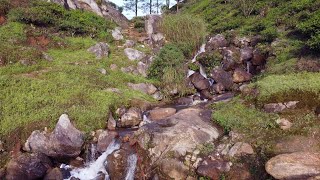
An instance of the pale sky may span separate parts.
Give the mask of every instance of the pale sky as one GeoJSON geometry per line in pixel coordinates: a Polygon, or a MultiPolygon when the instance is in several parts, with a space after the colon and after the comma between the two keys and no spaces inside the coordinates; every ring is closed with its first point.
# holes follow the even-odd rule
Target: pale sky
{"type": "MultiPolygon", "coordinates": [[[[123,14],[129,19],[133,18],[135,15],[135,13],[131,11],[126,11],[124,8],[123,14]]],[[[124,0],[108,0],[114,3],[119,6],[123,6],[124,2],[124,0]]],[[[170,0],[170,7],[171,7],[176,4],[176,1],[174,0],[170,0]]],[[[138,12],[138,16],[142,16],[147,14],[145,13],[141,10],[139,11],[138,12]]]]}

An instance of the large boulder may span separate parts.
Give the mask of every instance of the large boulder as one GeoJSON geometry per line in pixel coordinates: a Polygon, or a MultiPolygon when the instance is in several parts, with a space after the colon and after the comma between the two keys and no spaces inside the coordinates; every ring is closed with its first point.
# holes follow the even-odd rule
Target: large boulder
{"type": "Polygon", "coordinates": [[[320,174],[320,153],[300,152],[295,152],[297,153],[286,154],[282,154],[272,158],[267,162],[265,167],[267,172],[275,178],[278,179],[307,179],[311,177],[316,176],[320,174]]]}
{"type": "Polygon", "coordinates": [[[204,90],[209,88],[210,86],[209,80],[202,76],[200,73],[197,72],[193,74],[189,77],[192,83],[195,87],[196,89],[200,90],[204,90]]]}
{"type": "Polygon", "coordinates": [[[221,175],[229,171],[230,171],[231,163],[227,161],[221,159],[217,159],[213,160],[209,159],[202,162],[201,164],[197,169],[197,174],[204,177],[208,177],[211,179],[220,179],[221,175]]]}
{"type": "Polygon", "coordinates": [[[218,34],[210,38],[208,42],[205,47],[206,51],[211,51],[215,50],[219,48],[225,47],[229,44],[228,43],[225,37],[221,34],[218,34]]]}
{"type": "Polygon", "coordinates": [[[299,152],[319,152],[320,148],[320,143],[318,140],[311,136],[310,137],[298,135],[293,135],[295,136],[291,136],[280,138],[282,139],[277,140],[275,145],[273,148],[273,153],[277,154],[281,154],[299,152]]]}
{"type": "Polygon", "coordinates": [[[117,123],[117,127],[126,128],[133,127],[139,125],[142,120],[142,113],[140,109],[138,108],[132,107],[124,113],[121,117],[117,123]]]}
{"type": "Polygon", "coordinates": [[[67,114],[61,115],[57,124],[53,132],[49,134],[44,133],[37,130],[32,132],[31,136],[30,136],[25,144],[25,150],[32,152],[37,152],[45,154],[50,157],[57,158],[69,158],[76,157],[80,154],[82,146],[84,142],[84,134],[75,128],[71,123],[67,114]]]}
{"type": "Polygon", "coordinates": [[[165,119],[152,122],[143,126],[135,133],[137,140],[142,148],[149,151],[153,161],[169,152],[173,153],[177,156],[184,156],[188,152],[193,152],[198,146],[211,141],[215,140],[219,137],[221,133],[219,129],[210,123],[211,115],[211,111],[191,108],[189,108],[180,111],[174,115],[171,116],[165,119]]]}
{"type": "Polygon", "coordinates": [[[149,112],[150,116],[149,114],[150,119],[155,120],[160,120],[168,117],[175,114],[176,113],[176,109],[172,108],[157,108],[159,109],[154,109],[149,112]]]}
{"type": "Polygon", "coordinates": [[[115,8],[109,3],[105,3],[103,0],[99,6],[96,1],[90,0],[49,0],[52,2],[57,3],[63,5],[68,8],[73,9],[78,9],[90,11],[109,20],[111,20],[123,28],[128,28],[129,26],[129,22],[127,18],[119,11],[115,8]]]}
{"type": "Polygon", "coordinates": [[[96,58],[98,59],[102,59],[104,57],[108,57],[109,53],[110,49],[109,51],[109,46],[108,44],[103,42],[100,42],[95,45],[89,48],[88,51],[94,54],[95,54],[96,58]]]}
{"type": "Polygon", "coordinates": [[[252,76],[251,74],[242,69],[238,68],[236,69],[235,70],[233,74],[233,82],[236,83],[241,83],[246,82],[251,80],[252,76]]]}
{"type": "Polygon", "coordinates": [[[30,153],[25,153],[15,158],[10,160],[8,164],[7,163],[6,174],[6,178],[4,179],[11,180],[16,180],[23,179],[28,180],[41,179],[45,176],[47,171],[52,167],[52,163],[50,159],[45,155],[40,153],[28,154],[30,153]]]}
{"type": "Polygon", "coordinates": [[[240,50],[239,48],[229,47],[228,48],[224,48],[222,53],[223,55],[222,68],[227,71],[229,71],[233,70],[239,66],[238,64],[241,64],[240,50]]]}
{"type": "Polygon", "coordinates": [[[213,80],[218,83],[221,83],[225,89],[230,90],[232,89],[233,84],[233,80],[231,74],[220,68],[216,68],[212,71],[211,75],[213,80]]]}
{"type": "Polygon", "coordinates": [[[251,59],[253,65],[258,66],[264,65],[266,62],[266,56],[259,50],[257,49],[253,51],[253,56],[252,61],[251,59]]]}
{"type": "Polygon", "coordinates": [[[126,48],[124,51],[125,55],[129,58],[128,59],[132,61],[139,60],[139,61],[146,57],[145,53],[142,52],[131,48],[126,48]]]}
{"type": "Polygon", "coordinates": [[[148,15],[147,17],[146,15],[145,26],[145,30],[148,36],[151,37],[152,34],[154,34],[158,33],[159,29],[159,23],[161,20],[162,19],[160,15],[148,15]]]}
{"type": "Polygon", "coordinates": [[[240,51],[240,60],[241,62],[245,62],[251,60],[253,56],[253,52],[252,48],[248,47],[244,47],[246,48],[242,48],[240,51]]]}
{"type": "Polygon", "coordinates": [[[48,174],[44,177],[44,180],[61,180],[65,179],[63,177],[63,175],[61,171],[60,168],[55,168],[51,170],[50,170],[48,174]]]}

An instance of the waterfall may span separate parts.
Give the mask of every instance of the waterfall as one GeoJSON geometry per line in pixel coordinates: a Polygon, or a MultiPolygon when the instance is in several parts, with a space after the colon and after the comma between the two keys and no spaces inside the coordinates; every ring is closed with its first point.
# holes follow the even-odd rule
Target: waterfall
{"type": "Polygon", "coordinates": [[[113,140],[108,147],[104,153],[95,161],[90,163],[87,167],[74,169],[70,172],[72,178],[73,177],[78,178],[81,180],[90,180],[94,179],[100,175],[101,173],[105,174],[105,179],[109,179],[109,177],[108,173],[105,168],[105,166],[107,163],[107,159],[108,155],[109,155],[120,148],[120,143],[115,140],[113,140]]]}
{"type": "Polygon", "coordinates": [[[201,64],[199,64],[200,70],[200,74],[207,79],[207,75],[204,68],[201,64]]]}
{"type": "Polygon", "coordinates": [[[96,144],[91,143],[93,144],[90,145],[90,149],[88,149],[88,155],[87,153],[86,163],[89,164],[94,161],[95,161],[96,155],[96,144]]]}
{"type": "Polygon", "coordinates": [[[125,179],[126,180],[134,180],[135,173],[137,162],[137,156],[136,154],[132,154],[130,155],[129,156],[127,162],[127,173],[125,179]]]}
{"type": "Polygon", "coordinates": [[[205,52],[205,48],[206,44],[204,44],[206,43],[202,44],[199,50],[196,54],[192,60],[192,63],[196,62],[196,59],[198,55],[204,52],[205,52]]]}

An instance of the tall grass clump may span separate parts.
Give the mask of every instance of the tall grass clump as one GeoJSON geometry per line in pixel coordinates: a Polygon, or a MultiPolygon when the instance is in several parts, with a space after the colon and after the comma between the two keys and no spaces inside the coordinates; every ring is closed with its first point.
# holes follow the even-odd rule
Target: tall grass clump
{"type": "Polygon", "coordinates": [[[184,63],[185,59],[182,51],[175,45],[171,44],[166,44],[160,51],[158,55],[157,55],[148,71],[148,76],[149,78],[157,80],[161,82],[161,85],[163,89],[163,92],[167,95],[172,94],[171,91],[173,90],[177,90],[179,94],[183,94],[186,92],[185,89],[185,72],[184,63]]]}
{"type": "Polygon", "coordinates": [[[183,52],[186,57],[190,57],[195,49],[200,46],[204,39],[206,35],[206,25],[204,21],[200,18],[187,14],[176,14],[174,15],[167,15],[165,16],[160,24],[160,28],[161,30],[165,35],[168,40],[172,43],[177,45],[183,52]]]}

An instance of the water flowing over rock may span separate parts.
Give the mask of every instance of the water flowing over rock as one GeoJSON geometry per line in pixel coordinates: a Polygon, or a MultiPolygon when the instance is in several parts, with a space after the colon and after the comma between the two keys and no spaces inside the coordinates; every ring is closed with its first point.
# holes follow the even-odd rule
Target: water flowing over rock
{"type": "Polygon", "coordinates": [[[71,123],[67,114],[61,115],[57,124],[53,132],[49,134],[46,134],[37,130],[32,132],[31,136],[30,136],[25,144],[25,149],[30,152],[38,152],[43,153],[50,157],[57,158],[69,158],[78,156],[81,152],[81,148],[84,142],[84,134],[75,128],[71,123]]]}
{"type": "Polygon", "coordinates": [[[99,136],[98,138],[97,149],[98,152],[102,152],[106,151],[107,148],[118,135],[118,133],[114,131],[103,131],[99,136]]]}
{"type": "Polygon", "coordinates": [[[94,162],[90,163],[89,166],[88,166],[84,168],[78,168],[71,171],[71,177],[78,178],[81,180],[95,179],[96,178],[102,175],[100,174],[102,173],[104,175],[105,179],[109,179],[109,175],[107,171],[106,172],[105,164],[107,164],[107,157],[116,150],[117,150],[120,148],[120,144],[118,142],[114,141],[108,146],[108,147],[105,152],[103,152],[101,156],[94,162]]]}
{"type": "Polygon", "coordinates": [[[128,59],[132,61],[139,60],[139,61],[146,57],[145,53],[142,52],[131,48],[126,48],[124,51],[125,55],[129,58],[128,59]]]}
{"type": "Polygon", "coordinates": [[[188,152],[192,152],[196,149],[198,145],[215,140],[219,137],[220,133],[217,127],[212,126],[209,122],[210,116],[211,113],[200,109],[189,108],[180,111],[174,115],[167,118],[168,119],[159,120],[154,123],[151,123],[141,127],[136,133],[137,138],[139,143],[142,148],[149,150],[149,154],[151,155],[153,160],[154,160],[165,154],[170,151],[174,153],[179,156],[184,156],[188,152]],[[153,146],[150,149],[150,144],[153,146]]]}
{"type": "Polygon", "coordinates": [[[5,179],[10,180],[15,180],[24,179],[28,180],[39,179],[43,178],[46,174],[47,170],[51,168],[52,167],[52,163],[50,159],[46,156],[44,154],[38,153],[31,154],[27,153],[24,153],[16,158],[9,160],[11,161],[7,164],[6,177],[5,179]]]}
{"type": "Polygon", "coordinates": [[[101,59],[105,57],[108,57],[109,53],[109,46],[108,44],[103,42],[100,42],[95,45],[89,48],[88,51],[94,54],[95,54],[95,55],[97,59],[101,59]]]}
{"type": "Polygon", "coordinates": [[[278,179],[307,179],[311,177],[316,176],[320,174],[320,154],[318,153],[302,152],[295,152],[297,153],[285,154],[279,155],[270,159],[266,164],[266,171],[275,178],[278,179]]]}

